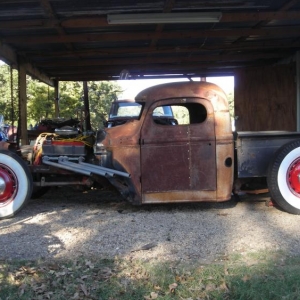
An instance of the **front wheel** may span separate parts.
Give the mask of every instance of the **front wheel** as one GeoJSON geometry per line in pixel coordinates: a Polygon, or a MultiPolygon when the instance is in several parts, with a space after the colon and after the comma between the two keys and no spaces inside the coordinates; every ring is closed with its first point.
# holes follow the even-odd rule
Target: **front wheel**
{"type": "Polygon", "coordinates": [[[27,166],[23,160],[16,154],[6,150],[0,150],[0,219],[5,218],[11,217],[17,213],[25,205],[27,201],[31,197],[33,183],[32,182],[32,177],[27,166]]]}
{"type": "Polygon", "coordinates": [[[272,198],[281,208],[287,212],[294,214],[300,214],[300,140],[296,140],[289,143],[283,146],[276,152],[274,157],[271,161],[269,165],[267,180],[270,193],[272,198]]]}

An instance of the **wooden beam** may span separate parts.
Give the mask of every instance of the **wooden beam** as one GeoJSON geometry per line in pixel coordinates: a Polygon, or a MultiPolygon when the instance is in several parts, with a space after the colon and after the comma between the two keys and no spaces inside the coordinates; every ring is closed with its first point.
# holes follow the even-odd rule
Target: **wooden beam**
{"type": "Polygon", "coordinates": [[[35,20],[26,20],[6,21],[0,21],[0,29],[7,30],[12,30],[21,29],[19,30],[28,29],[32,29],[53,28],[61,23],[58,23],[60,22],[56,20],[42,19],[37,19],[35,20]]]}
{"type": "MultiPolygon", "coordinates": [[[[226,76],[233,76],[236,69],[234,68],[227,68],[229,69],[217,70],[208,70],[204,69],[193,71],[195,72],[185,73],[184,71],[179,75],[177,70],[177,72],[169,73],[167,76],[164,71],[160,72],[152,73],[150,77],[148,73],[130,74],[128,79],[146,79],[175,78],[197,77],[203,77],[226,76]]],[[[120,80],[120,77],[118,75],[106,74],[94,75],[81,73],[83,74],[71,76],[61,76],[59,81],[79,81],[84,78],[86,81],[94,80],[92,81],[101,81],[120,80]]]]}
{"type": "MultiPolygon", "coordinates": [[[[175,0],[165,0],[164,9],[163,8],[163,13],[170,13],[174,6],[175,2],[175,0]]],[[[155,30],[157,32],[162,32],[164,30],[165,24],[157,24],[155,30]]],[[[154,46],[158,43],[158,39],[152,39],[149,47],[153,47],[154,46]]]]}
{"type": "Polygon", "coordinates": [[[54,72],[59,80],[61,76],[67,75],[65,76],[80,75],[88,75],[89,73],[93,76],[94,75],[115,75],[120,73],[120,70],[124,69],[126,66],[130,73],[131,74],[136,73],[149,74],[153,74],[157,72],[164,72],[168,73],[173,71],[176,72],[188,72],[202,69],[203,68],[214,70],[218,70],[221,68],[225,69],[228,68],[238,68],[250,66],[255,66],[267,64],[274,63],[279,60],[273,59],[269,60],[263,59],[265,60],[246,62],[232,62],[220,63],[216,64],[215,62],[188,63],[182,64],[164,64],[142,65],[135,65],[127,66],[129,65],[103,66],[101,69],[97,66],[92,66],[73,68],[56,68],[54,72]]]}
{"type": "Polygon", "coordinates": [[[297,51],[296,56],[296,108],[297,126],[297,131],[300,132],[300,51],[297,51]]]}
{"type": "Polygon", "coordinates": [[[24,66],[28,75],[29,75],[35,79],[37,79],[42,82],[43,82],[48,85],[53,87],[54,85],[54,83],[52,79],[47,75],[43,72],[39,70],[39,69],[35,67],[30,63],[24,63],[24,66]]]}
{"type": "Polygon", "coordinates": [[[27,104],[26,83],[26,69],[23,63],[19,63],[18,73],[19,91],[19,124],[18,124],[20,132],[20,139],[21,145],[28,145],[27,124],[27,104]]]}
{"type": "MultiPolygon", "coordinates": [[[[256,20],[256,24],[253,26],[251,26],[251,28],[256,29],[261,28],[265,26],[270,22],[273,20],[285,20],[280,18],[280,16],[282,16],[287,12],[289,8],[295,5],[298,0],[291,0],[289,1],[288,1],[282,6],[277,10],[279,11],[274,12],[274,15],[275,19],[270,19],[256,20]]],[[[247,36],[241,36],[243,37],[240,37],[235,41],[231,44],[236,44],[246,40],[249,37],[247,36]]]]}
{"type": "Polygon", "coordinates": [[[108,41],[136,41],[140,40],[142,41],[154,39],[192,39],[212,37],[217,38],[246,36],[279,37],[299,36],[300,26],[290,26],[288,31],[286,27],[280,27],[264,29],[250,29],[246,28],[238,29],[213,30],[181,31],[155,32],[122,33],[118,32],[97,34],[73,34],[65,36],[57,36],[53,35],[49,36],[42,35],[26,36],[19,36],[3,37],[2,42],[9,44],[23,44],[32,45],[37,44],[68,43],[92,42],[101,41],[101,42],[108,41]]]}
{"type": "Polygon", "coordinates": [[[298,11],[273,11],[269,12],[264,12],[232,13],[222,13],[222,16],[220,20],[221,23],[230,22],[254,22],[267,21],[267,22],[275,20],[299,20],[300,18],[300,12],[298,11]]]}
{"type": "Polygon", "coordinates": [[[112,27],[115,25],[109,25],[107,21],[107,17],[105,16],[91,16],[89,17],[81,17],[66,19],[61,21],[61,26],[67,28],[94,28],[105,27],[109,26],[112,27]]]}
{"type": "Polygon", "coordinates": [[[90,111],[89,99],[88,90],[88,86],[87,81],[83,81],[84,100],[85,120],[85,124],[81,124],[86,126],[85,127],[84,129],[85,131],[89,131],[93,128],[91,128],[90,111]]]}
{"type": "Polygon", "coordinates": [[[294,6],[294,5],[299,4],[299,0],[289,0],[291,1],[287,1],[280,9],[281,10],[287,10],[294,6]]]}
{"type": "MultiPolygon", "coordinates": [[[[41,6],[42,6],[45,13],[51,21],[52,20],[56,21],[58,20],[57,17],[56,13],[53,9],[51,4],[50,4],[49,0],[40,0],[41,6]]],[[[66,32],[60,25],[58,21],[57,24],[55,27],[59,35],[64,36],[66,35],[66,32]]],[[[70,50],[73,50],[73,46],[71,44],[67,43],[66,45],[65,43],[66,48],[70,50]]]]}
{"type": "MultiPolygon", "coordinates": [[[[6,63],[10,65],[17,70],[18,66],[18,61],[17,56],[14,50],[9,46],[0,42],[0,58],[6,63]]],[[[25,63],[25,61],[23,64],[23,68],[25,68],[27,74],[51,86],[53,86],[54,85],[53,80],[50,79],[46,74],[42,72],[31,64],[29,63],[25,63]]]]}
{"type": "Polygon", "coordinates": [[[33,57],[32,59],[42,60],[67,57],[69,58],[73,58],[93,56],[98,57],[105,56],[105,57],[118,54],[164,54],[174,54],[192,52],[196,55],[210,53],[211,50],[216,50],[220,51],[225,50],[238,52],[246,50],[278,49],[293,48],[300,48],[300,41],[294,42],[273,41],[267,40],[269,41],[257,41],[259,42],[252,41],[251,44],[247,43],[241,43],[234,45],[229,44],[227,45],[221,45],[218,43],[208,45],[201,48],[194,46],[184,46],[176,47],[172,46],[160,47],[152,46],[154,47],[122,47],[110,49],[106,48],[96,49],[76,50],[72,51],[67,50],[61,51],[52,50],[49,52],[37,50],[32,50],[21,53],[25,56],[33,57]]]}
{"type": "MultiPolygon", "coordinates": [[[[53,28],[59,25],[66,28],[94,28],[109,27],[113,28],[119,25],[112,25],[107,23],[107,15],[91,15],[88,17],[73,17],[66,19],[43,19],[27,20],[5,21],[0,21],[0,29],[10,30],[23,29],[53,28]]],[[[234,22],[258,22],[262,21],[283,20],[300,20],[300,11],[268,11],[266,12],[252,12],[232,13],[224,12],[219,23],[234,22]]],[[[129,25],[121,25],[124,26],[131,26],[129,25]]],[[[296,2],[299,0],[293,0],[296,2]]]]}
{"type": "Polygon", "coordinates": [[[55,117],[58,118],[59,116],[60,109],[59,108],[59,84],[58,80],[55,80],[54,83],[54,99],[55,113],[55,117]]]}
{"type": "Polygon", "coordinates": [[[286,52],[264,53],[239,54],[210,55],[201,54],[203,55],[195,54],[192,56],[175,56],[161,57],[139,58],[132,59],[132,58],[111,59],[105,58],[95,59],[65,60],[47,61],[39,63],[39,67],[44,68],[50,68],[50,70],[54,68],[72,67],[76,67],[83,66],[81,67],[92,66],[100,66],[123,65],[129,65],[127,66],[136,65],[164,64],[175,63],[180,64],[190,62],[199,63],[212,62],[231,62],[242,61],[251,59],[252,60],[280,58],[288,57],[292,55],[294,51],[284,51],[286,52]]]}
{"type": "Polygon", "coordinates": [[[3,44],[0,40],[0,56],[1,60],[15,68],[16,68],[17,64],[17,58],[16,54],[11,47],[5,44],[3,44]]]}

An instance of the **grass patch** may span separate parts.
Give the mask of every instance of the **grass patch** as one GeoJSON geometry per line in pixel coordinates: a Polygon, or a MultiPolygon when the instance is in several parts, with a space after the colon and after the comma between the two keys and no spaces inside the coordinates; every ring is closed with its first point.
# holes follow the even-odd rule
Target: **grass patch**
{"type": "Polygon", "coordinates": [[[82,258],[71,261],[54,261],[50,262],[38,261],[0,261],[0,300],[27,299],[82,299],[123,300],[174,299],[187,300],[212,299],[299,299],[300,291],[299,283],[300,269],[300,257],[289,257],[281,253],[259,252],[261,253],[251,253],[244,256],[240,255],[225,257],[209,265],[202,265],[196,262],[188,264],[180,262],[163,262],[165,263],[138,261],[131,261],[119,259],[107,260],[82,258]]]}

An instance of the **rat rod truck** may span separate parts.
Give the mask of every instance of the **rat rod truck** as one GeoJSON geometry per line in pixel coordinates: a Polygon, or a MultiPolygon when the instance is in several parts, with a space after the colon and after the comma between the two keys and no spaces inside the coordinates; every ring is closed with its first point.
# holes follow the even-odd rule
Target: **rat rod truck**
{"type": "Polygon", "coordinates": [[[105,128],[96,132],[78,132],[78,120],[52,121],[52,128],[38,136],[33,146],[23,146],[15,150],[12,144],[0,141],[0,218],[11,217],[21,209],[32,195],[42,194],[51,186],[73,185],[90,187],[108,182],[117,188],[123,196],[134,204],[215,201],[225,201],[231,199],[235,180],[244,182],[258,178],[266,179],[268,189],[272,199],[285,211],[295,214],[300,214],[300,132],[240,132],[233,134],[226,95],[217,85],[205,82],[182,82],[159,85],[149,88],[139,93],[134,100],[113,101],[105,128]]]}

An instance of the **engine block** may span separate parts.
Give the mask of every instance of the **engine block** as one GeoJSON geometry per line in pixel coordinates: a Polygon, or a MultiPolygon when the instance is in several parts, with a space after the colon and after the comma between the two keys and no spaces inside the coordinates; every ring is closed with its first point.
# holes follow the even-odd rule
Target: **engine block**
{"type": "Polygon", "coordinates": [[[86,148],[84,143],[80,141],[52,140],[47,140],[47,139],[43,142],[42,147],[42,155],[45,156],[85,156],[86,154],[86,148]]]}
{"type": "Polygon", "coordinates": [[[47,156],[50,160],[54,161],[58,161],[59,157],[67,157],[71,160],[79,161],[79,158],[86,157],[92,150],[94,142],[94,134],[84,135],[78,134],[76,137],[64,136],[53,133],[41,133],[37,139],[33,148],[33,155],[32,159],[33,165],[40,165],[42,162],[42,158],[47,156]]]}

